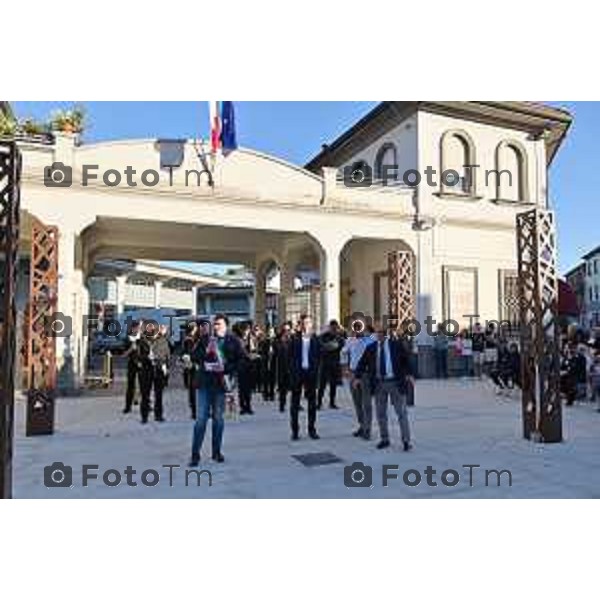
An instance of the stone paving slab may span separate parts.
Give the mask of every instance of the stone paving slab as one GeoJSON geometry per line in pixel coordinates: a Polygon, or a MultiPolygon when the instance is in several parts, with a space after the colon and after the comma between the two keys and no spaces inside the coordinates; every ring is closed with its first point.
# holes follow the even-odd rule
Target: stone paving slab
{"type": "MultiPolygon", "coordinates": [[[[24,438],[24,402],[18,401],[15,445],[14,496],[19,498],[600,498],[600,415],[590,403],[565,409],[565,444],[535,445],[521,438],[520,404],[516,395],[512,398],[496,397],[489,382],[452,380],[446,382],[418,381],[416,405],[410,412],[415,448],[411,453],[401,452],[397,423],[391,421],[392,447],[383,451],[376,450],[376,439],[370,442],[353,438],[354,418],[348,389],[342,390],[339,412],[325,409],[319,413],[319,441],[311,441],[305,436],[298,442],[290,441],[288,415],[279,413],[275,404],[255,400],[256,415],[226,422],[224,452],[227,461],[220,465],[204,459],[200,468],[210,470],[213,486],[208,485],[208,474],[203,474],[199,488],[194,475],[186,487],[184,473],[189,456],[192,428],[184,389],[168,389],[165,398],[167,423],[140,424],[138,414],[121,415],[122,397],[101,395],[58,399],[54,436],[24,438]],[[57,461],[73,466],[73,488],[48,488],[44,484],[44,466],[57,461]],[[344,484],[344,467],[359,461],[373,468],[372,487],[348,489],[344,484]],[[123,472],[129,464],[136,470],[137,487],[127,486],[125,474],[117,488],[101,484],[102,473],[109,468],[123,472]],[[342,459],[342,463],[305,467],[292,455],[329,452],[342,459]],[[81,486],[81,465],[98,464],[99,481],[92,481],[88,488],[81,486]],[[485,469],[511,470],[513,487],[508,486],[508,475],[504,475],[498,488],[495,475],[485,487],[485,469]],[[153,468],[160,473],[160,483],[152,488],[142,485],[141,472],[153,468]],[[388,487],[382,487],[383,464],[398,465],[398,480],[391,480],[388,487]],[[418,469],[422,477],[420,485],[411,488],[402,482],[404,471],[418,469]],[[441,472],[454,468],[461,480],[455,487],[442,485],[441,472]],[[437,487],[429,486],[424,471],[429,466],[436,470],[437,487]],[[474,471],[474,486],[469,485],[468,463],[482,465],[474,471]],[[182,466],[174,470],[173,483],[170,487],[167,464],[182,466]]],[[[204,457],[210,450],[210,432],[206,435],[204,457]]],[[[300,414],[305,428],[306,412],[300,414]]]]}

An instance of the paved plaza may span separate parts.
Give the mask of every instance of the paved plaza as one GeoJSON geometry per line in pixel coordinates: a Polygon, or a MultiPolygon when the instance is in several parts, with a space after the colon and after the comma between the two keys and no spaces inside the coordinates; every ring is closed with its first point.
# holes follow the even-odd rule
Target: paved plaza
{"type": "Polygon", "coordinates": [[[185,480],[192,430],[184,390],[175,387],[166,392],[166,423],[140,424],[137,414],[123,416],[121,396],[98,393],[81,397],[61,398],[57,401],[56,430],[52,437],[24,437],[25,404],[21,399],[17,405],[14,477],[15,498],[446,498],[600,498],[600,415],[590,403],[565,409],[565,443],[547,446],[530,443],[521,438],[520,405],[516,395],[512,398],[497,397],[488,381],[418,381],[416,407],[409,409],[414,438],[414,450],[410,453],[401,452],[397,422],[392,421],[393,443],[391,449],[376,451],[376,439],[370,442],[353,438],[354,418],[348,391],[344,389],[338,411],[325,409],[319,413],[319,441],[310,441],[305,434],[299,442],[290,441],[288,415],[280,413],[275,404],[255,399],[255,416],[226,421],[224,449],[226,463],[217,465],[206,457],[210,454],[210,432],[205,442],[201,467],[210,471],[212,486],[205,472],[198,488],[196,474],[185,480]],[[73,467],[73,487],[46,489],[43,467],[57,461],[73,467]],[[344,467],[359,461],[372,468],[372,487],[348,489],[344,484],[344,467]],[[135,469],[136,487],[127,485],[125,473],[119,486],[111,487],[102,484],[103,473],[110,468],[124,472],[128,465],[135,469]],[[98,480],[91,481],[88,487],[82,487],[82,467],[85,463],[98,465],[98,480]],[[325,461],[339,459],[337,463],[306,466],[293,456],[318,454],[325,461]],[[145,486],[141,480],[143,470],[156,469],[161,477],[157,486],[145,486]],[[422,474],[421,485],[410,487],[403,482],[404,473],[412,468],[422,474]],[[449,468],[457,471],[461,479],[456,486],[442,484],[441,473],[449,468]],[[389,470],[399,478],[389,481],[388,487],[382,486],[382,465],[397,465],[399,470],[389,470]],[[505,473],[498,488],[496,474],[490,474],[486,485],[486,470],[511,471],[512,488],[505,473]],[[438,472],[431,477],[438,487],[428,485],[425,470],[429,465],[438,472]],[[469,470],[462,465],[480,465],[469,470]],[[181,465],[169,469],[162,465],[181,465]]]}

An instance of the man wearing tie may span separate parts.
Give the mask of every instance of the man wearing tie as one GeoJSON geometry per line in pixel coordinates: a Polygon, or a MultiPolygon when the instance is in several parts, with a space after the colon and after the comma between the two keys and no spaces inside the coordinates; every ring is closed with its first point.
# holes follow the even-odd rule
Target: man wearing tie
{"type": "Polygon", "coordinates": [[[371,393],[375,395],[376,413],[381,439],[376,448],[383,449],[390,446],[387,409],[389,399],[393,405],[399,421],[404,451],[412,450],[410,430],[406,405],[408,385],[412,383],[412,372],[410,362],[410,353],[403,340],[395,339],[385,335],[385,329],[380,327],[377,331],[377,341],[366,348],[355,371],[353,385],[358,385],[358,381],[364,376],[369,380],[371,393]]]}
{"type": "Polygon", "coordinates": [[[316,402],[316,391],[319,368],[319,359],[320,351],[318,338],[313,332],[312,318],[307,315],[302,315],[300,319],[300,331],[294,335],[290,345],[290,374],[292,393],[290,415],[292,435],[292,440],[299,440],[299,419],[300,401],[303,390],[308,403],[308,434],[311,439],[319,439],[316,428],[317,407],[316,402]]]}

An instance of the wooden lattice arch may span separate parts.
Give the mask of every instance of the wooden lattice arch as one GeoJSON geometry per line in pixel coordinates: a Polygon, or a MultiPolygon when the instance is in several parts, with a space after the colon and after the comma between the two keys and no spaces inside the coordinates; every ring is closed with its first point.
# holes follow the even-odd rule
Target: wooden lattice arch
{"type": "Polygon", "coordinates": [[[56,387],[56,336],[52,334],[53,315],[56,311],[58,295],[58,229],[53,226],[47,226],[34,218],[32,226],[30,293],[26,320],[28,327],[27,346],[26,350],[27,380],[29,389],[52,390],[56,387]]]}
{"type": "Polygon", "coordinates": [[[388,254],[388,321],[390,326],[397,329],[410,322],[415,318],[414,277],[414,258],[412,252],[408,251],[393,251],[388,254]]]}
{"type": "Polygon", "coordinates": [[[553,211],[534,209],[517,215],[518,286],[519,290],[522,372],[522,392],[524,436],[529,439],[534,439],[545,442],[562,442],[562,411],[560,395],[559,332],[557,319],[558,309],[558,283],[556,261],[556,231],[553,211]]]}

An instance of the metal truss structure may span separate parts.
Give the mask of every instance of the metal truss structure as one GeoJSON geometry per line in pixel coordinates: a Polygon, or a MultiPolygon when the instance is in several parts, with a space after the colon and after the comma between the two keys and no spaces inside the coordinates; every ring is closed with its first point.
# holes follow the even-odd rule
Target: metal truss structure
{"type": "Polygon", "coordinates": [[[556,233],[554,213],[537,208],[517,215],[518,286],[519,294],[521,352],[522,368],[522,395],[523,425],[525,438],[546,443],[562,442],[562,412],[560,390],[558,307],[558,283],[556,261],[556,233]]]}
{"type": "Polygon", "coordinates": [[[15,295],[19,230],[21,156],[15,141],[0,141],[0,498],[9,498],[12,494],[12,460],[14,411],[15,363],[16,326],[15,295]]]}
{"type": "Polygon", "coordinates": [[[388,324],[393,327],[399,328],[415,318],[415,305],[414,282],[415,277],[414,268],[414,259],[413,254],[409,251],[393,251],[388,254],[388,324]]]}

